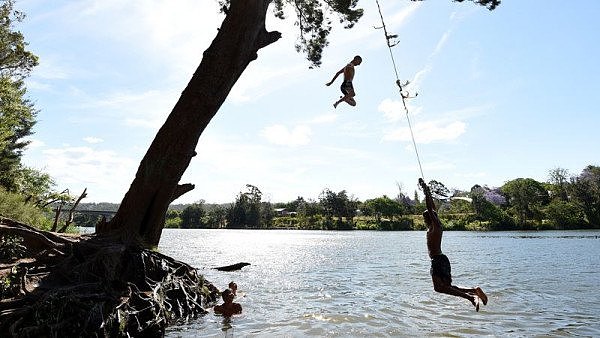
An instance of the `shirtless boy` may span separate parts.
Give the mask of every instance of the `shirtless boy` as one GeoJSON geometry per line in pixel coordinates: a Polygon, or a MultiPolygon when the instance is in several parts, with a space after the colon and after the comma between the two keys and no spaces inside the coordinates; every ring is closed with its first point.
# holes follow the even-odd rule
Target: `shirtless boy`
{"type": "Polygon", "coordinates": [[[240,304],[233,302],[234,296],[233,292],[229,289],[227,289],[222,292],[222,298],[224,303],[220,305],[214,306],[214,312],[221,314],[226,317],[230,317],[235,314],[238,314],[242,312],[242,308],[240,304]]]}
{"type": "Polygon", "coordinates": [[[356,106],[356,102],[354,98],[355,94],[352,82],[355,74],[355,70],[354,67],[360,65],[362,62],[362,58],[358,55],[353,58],[353,60],[335,74],[333,78],[330,82],[326,83],[327,86],[330,86],[337,78],[340,74],[344,74],[344,79],[340,87],[340,89],[344,96],[341,96],[340,99],[333,104],[334,108],[337,108],[337,105],[342,102],[345,102],[352,106],[356,106]]]}
{"type": "Polygon", "coordinates": [[[427,209],[423,214],[425,222],[428,227],[427,234],[427,244],[429,256],[431,259],[431,267],[430,272],[435,292],[447,294],[464,298],[470,301],[475,307],[478,312],[480,299],[486,306],[488,298],[480,287],[470,288],[462,288],[452,285],[451,268],[449,260],[441,251],[442,231],[441,223],[436,212],[431,194],[423,179],[419,179],[419,183],[423,189],[425,196],[427,209]]]}

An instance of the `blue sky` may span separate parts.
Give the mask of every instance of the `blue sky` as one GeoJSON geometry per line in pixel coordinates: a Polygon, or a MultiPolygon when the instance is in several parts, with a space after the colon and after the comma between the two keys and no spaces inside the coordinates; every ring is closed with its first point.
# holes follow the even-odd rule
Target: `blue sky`
{"type": "MultiPolygon", "coordinates": [[[[594,0],[560,1],[505,1],[493,12],[472,4],[435,0],[420,2],[381,0],[388,30],[399,35],[400,42],[393,50],[401,79],[413,81],[409,89],[420,94],[409,102],[410,115],[426,180],[435,179],[454,189],[468,190],[475,184],[497,186],[523,176],[546,182],[550,170],[560,166],[576,176],[586,165],[600,165],[600,104],[598,26],[600,3],[594,0]]],[[[201,137],[196,155],[181,182],[195,184],[197,188],[175,202],[231,202],[247,183],[258,187],[270,202],[290,201],[299,196],[315,199],[325,187],[337,192],[343,189],[360,200],[398,193],[398,185],[412,197],[420,174],[397,91],[394,73],[382,30],[372,28],[381,24],[374,1],[359,2],[366,14],[353,30],[334,29],[320,68],[310,70],[304,55],[295,53],[296,29],[292,22],[269,18],[266,29],[282,31],[283,39],[259,52],[258,59],[251,63],[201,137]],[[357,108],[342,104],[335,110],[331,104],[338,98],[340,79],[330,87],[323,85],[356,54],[363,56],[363,64],[356,68],[357,108]]],[[[56,190],[68,189],[76,195],[88,187],[88,202],[120,202],[134,176],[141,158],[196,68],[223,18],[213,0],[96,0],[62,1],[21,0],[15,5],[28,15],[19,28],[41,62],[27,82],[30,97],[40,111],[32,142],[24,156],[25,164],[46,171],[56,180],[56,190]]]]}

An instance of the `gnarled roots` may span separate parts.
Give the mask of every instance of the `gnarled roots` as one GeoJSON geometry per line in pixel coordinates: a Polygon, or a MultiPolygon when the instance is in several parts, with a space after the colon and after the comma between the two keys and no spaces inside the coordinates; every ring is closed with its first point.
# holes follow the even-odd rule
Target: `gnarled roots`
{"type": "Polygon", "coordinates": [[[130,244],[116,243],[110,239],[93,236],[70,236],[40,231],[26,225],[7,219],[0,219],[0,235],[21,237],[27,250],[24,257],[0,257],[0,336],[162,336],[167,325],[179,321],[185,321],[205,314],[204,306],[215,300],[215,288],[190,266],[159,253],[130,244]]]}

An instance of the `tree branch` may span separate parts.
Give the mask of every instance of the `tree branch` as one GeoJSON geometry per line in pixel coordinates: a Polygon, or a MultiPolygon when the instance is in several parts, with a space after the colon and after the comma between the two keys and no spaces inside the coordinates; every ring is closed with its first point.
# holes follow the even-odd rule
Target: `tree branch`
{"type": "Polygon", "coordinates": [[[58,225],[58,221],[61,213],[62,211],[63,203],[65,202],[61,202],[61,204],[57,207],[56,212],[56,213],[51,231],[56,231],[58,225]]]}
{"type": "Polygon", "coordinates": [[[184,194],[194,189],[195,187],[195,185],[188,183],[185,184],[177,186],[175,190],[171,199],[171,202],[175,201],[177,199],[184,194]]]}
{"type": "Polygon", "coordinates": [[[82,199],[86,197],[87,195],[86,190],[87,192],[87,188],[84,189],[84,190],[72,207],[69,212],[69,216],[68,216],[64,226],[57,232],[61,233],[64,232],[71,223],[73,220],[73,214],[76,208],[82,199]]]}
{"type": "Polygon", "coordinates": [[[257,41],[257,49],[260,49],[269,45],[275,42],[281,38],[281,33],[277,31],[273,31],[269,32],[265,29],[263,28],[257,41]]]}
{"type": "Polygon", "coordinates": [[[46,237],[45,235],[39,232],[30,230],[25,228],[17,227],[13,227],[0,223],[0,233],[5,234],[13,234],[17,235],[21,237],[27,242],[33,241],[36,244],[41,244],[37,246],[42,246],[48,248],[54,248],[63,246],[65,244],[55,242],[46,237]]]}
{"type": "Polygon", "coordinates": [[[76,240],[61,236],[54,233],[40,230],[30,226],[11,219],[7,218],[0,217],[0,234],[5,232],[10,233],[20,233],[25,235],[30,234],[34,237],[43,237],[42,241],[55,246],[58,245],[73,244],[76,240]]]}

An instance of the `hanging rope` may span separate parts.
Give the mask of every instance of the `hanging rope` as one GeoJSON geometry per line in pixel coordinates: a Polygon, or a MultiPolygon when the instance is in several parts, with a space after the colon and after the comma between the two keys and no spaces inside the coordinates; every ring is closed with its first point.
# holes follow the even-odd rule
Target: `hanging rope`
{"type": "MultiPolygon", "coordinates": [[[[396,78],[396,84],[399,88],[399,91],[402,101],[412,140],[421,176],[424,180],[424,176],[420,158],[417,147],[409,115],[409,111],[406,104],[406,99],[411,98],[408,93],[403,93],[403,86],[399,77],[397,68],[395,60],[393,55],[392,48],[399,43],[397,42],[393,42],[393,39],[397,38],[397,35],[392,35],[388,34],[387,30],[382,13],[380,5],[378,0],[376,2],[382,23],[382,27],[374,27],[377,29],[383,29],[385,35],[386,41],[389,51],[390,56],[394,70],[396,78]]],[[[408,85],[407,81],[404,86],[408,85]]]]}

